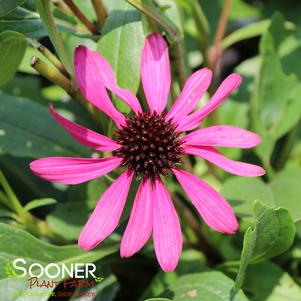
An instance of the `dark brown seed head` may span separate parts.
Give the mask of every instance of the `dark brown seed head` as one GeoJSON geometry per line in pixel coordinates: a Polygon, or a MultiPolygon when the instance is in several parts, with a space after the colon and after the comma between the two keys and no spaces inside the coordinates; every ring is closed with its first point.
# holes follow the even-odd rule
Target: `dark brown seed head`
{"type": "Polygon", "coordinates": [[[114,154],[121,157],[124,159],[123,166],[126,166],[134,171],[137,178],[147,176],[153,178],[160,174],[167,175],[170,169],[181,163],[180,157],[182,153],[181,146],[182,142],[179,138],[180,133],[175,131],[175,126],[170,120],[166,121],[164,114],[160,115],[156,113],[143,112],[127,118],[126,125],[116,131],[116,139],[121,146],[114,154]]]}

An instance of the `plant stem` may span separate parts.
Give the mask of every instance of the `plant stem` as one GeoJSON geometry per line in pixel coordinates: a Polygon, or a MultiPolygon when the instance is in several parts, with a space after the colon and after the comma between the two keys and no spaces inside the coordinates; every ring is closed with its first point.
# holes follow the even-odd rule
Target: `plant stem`
{"type": "Polygon", "coordinates": [[[47,64],[40,59],[36,57],[32,57],[30,63],[31,66],[39,73],[53,83],[61,87],[82,106],[86,109],[89,114],[91,115],[96,123],[99,124],[100,120],[101,120],[100,115],[96,109],[86,100],[77,86],[73,85],[71,80],[69,80],[66,76],[61,73],[55,68],[47,64]]]}
{"type": "Polygon", "coordinates": [[[148,3],[144,3],[140,0],[125,0],[129,3],[156,22],[159,26],[163,28],[174,45],[175,49],[174,50],[174,59],[179,79],[180,87],[183,88],[187,77],[186,67],[184,61],[184,49],[180,35],[180,33],[173,23],[171,23],[169,19],[162,15],[160,10],[158,11],[157,7],[149,5],[148,3]]]}
{"type": "Polygon", "coordinates": [[[208,60],[209,64],[209,66],[214,72],[221,55],[222,51],[222,41],[225,34],[227,24],[230,10],[232,4],[232,0],[224,0],[224,4],[219,21],[216,32],[213,46],[210,51],[209,54],[208,60]]]}
{"type": "Polygon", "coordinates": [[[92,34],[97,34],[99,33],[98,30],[95,25],[86,18],[86,17],[79,9],[74,3],[72,0],[64,0],[65,3],[76,16],[85,26],[92,34]]]}
{"type": "Polygon", "coordinates": [[[39,73],[45,77],[52,82],[56,84],[61,87],[68,92],[70,91],[70,83],[69,79],[55,68],[49,65],[40,59],[35,56],[31,58],[30,65],[39,73]]]}
{"type": "Polygon", "coordinates": [[[47,29],[52,43],[54,46],[57,53],[65,68],[68,72],[71,70],[67,54],[63,43],[62,38],[57,29],[51,9],[49,0],[36,0],[36,5],[42,21],[44,25],[47,29]]]}
{"type": "Polygon", "coordinates": [[[38,51],[52,63],[57,69],[59,71],[64,75],[69,78],[70,76],[70,75],[61,62],[50,50],[43,45],[38,42],[38,46],[37,47],[38,51]]]}
{"type": "Polygon", "coordinates": [[[52,0],[52,3],[65,14],[68,16],[71,16],[72,15],[72,11],[70,9],[63,1],[64,0],[52,0]]]}
{"type": "Polygon", "coordinates": [[[209,34],[209,26],[208,21],[205,15],[201,6],[198,1],[190,1],[191,8],[191,12],[195,22],[198,33],[197,37],[199,45],[203,58],[203,63],[206,67],[208,64],[207,58],[208,54],[209,34]]]}
{"type": "Polygon", "coordinates": [[[107,17],[107,12],[105,8],[102,0],[91,0],[97,17],[97,20],[99,28],[100,29],[102,28],[107,17]]]}
{"type": "Polygon", "coordinates": [[[8,199],[10,202],[6,204],[8,207],[18,214],[21,218],[25,216],[26,212],[26,211],[21,204],[19,200],[13,191],[6,179],[2,171],[0,169],[0,182],[7,196],[6,202],[8,199]]]}

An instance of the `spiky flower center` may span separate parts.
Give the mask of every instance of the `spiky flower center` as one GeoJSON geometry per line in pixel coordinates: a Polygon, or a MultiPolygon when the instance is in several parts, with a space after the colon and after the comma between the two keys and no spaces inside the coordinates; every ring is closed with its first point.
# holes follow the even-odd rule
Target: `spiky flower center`
{"type": "Polygon", "coordinates": [[[116,131],[117,140],[121,147],[114,153],[119,156],[120,156],[124,159],[123,166],[126,166],[134,171],[137,178],[147,176],[153,178],[160,174],[167,175],[170,169],[181,163],[180,157],[182,153],[181,148],[182,141],[179,138],[180,133],[175,130],[175,126],[170,120],[166,121],[163,114],[160,115],[156,113],[143,112],[127,118],[126,125],[116,131]]]}

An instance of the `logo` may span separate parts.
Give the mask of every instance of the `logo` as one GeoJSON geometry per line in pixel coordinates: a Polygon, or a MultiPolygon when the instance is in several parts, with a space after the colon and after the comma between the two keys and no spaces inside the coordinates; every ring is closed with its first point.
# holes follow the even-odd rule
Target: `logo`
{"type": "MultiPolygon", "coordinates": [[[[45,266],[38,262],[27,262],[27,260],[23,258],[17,258],[13,260],[6,260],[2,265],[6,277],[19,278],[27,278],[28,284],[28,289],[30,290],[34,288],[54,288],[60,284],[64,290],[50,294],[56,294],[59,296],[71,296],[74,292],[74,288],[93,288],[97,283],[101,283],[104,279],[103,277],[96,276],[96,267],[94,263],[73,263],[67,264],[61,263],[49,263],[45,266]],[[71,292],[65,291],[72,288],[71,292]]],[[[21,297],[22,292],[15,292],[21,297]]],[[[27,297],[28,292],[27,290],[26,295],[27,297]]]]}

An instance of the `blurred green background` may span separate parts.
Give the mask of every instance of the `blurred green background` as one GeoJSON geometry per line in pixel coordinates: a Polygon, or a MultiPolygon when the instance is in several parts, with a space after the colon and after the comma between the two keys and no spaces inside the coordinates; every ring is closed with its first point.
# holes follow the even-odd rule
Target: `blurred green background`
{"type": "MultiPolygon", "coordinates": [[[[179,0],[108,0],[103,2],[107,14],[102,23],[95,7],[102,1],[78,0],[72,1],[95,27],[95,32],[90,32],[63,1],[31,0],[0,1],[0,275],[0,296],[3,301],[44,300],[83,300],[78,297],[39,296],[27,297],[16,295],[28,292],[52,292],[54,288],[38,288],[29,291],[27,279],[20,279],[9,273],[7,262],[19,257],[26,257],[28,261],[46,264],[52,262],[94,262],[97,266],[97,275],[105,279],[93,289],[95,301],[191,300],[210,301],[228,300],[273,301],[301,301],[301,124],[301,1],[295,0],[235,0],[231,1],[179,0]],[[180,217],[184,240],[184,250],[176,272],[166,274],[158,268],[151,241],[141,252],[129,259],[121,259],[119,255],[119,243],[127,221],[136,189],[133,184],[121,223],[114,234],[94,250],[89,252],[81,251],[76,244],[78,235],[102,193],[119,172],[76,186],[52,184],[38,178],[29,171],[28,164],[34,159],[52,156],[91,156],[93,152],[75,142],[51,117],[48,108],[50,101],[66,117],[110,137],[115,129],[104,115],[89,111],[77,94],[73,73],[73,51],[76,46],[82,44],[102,52],[117,73],[118,84],[133,91],[145,103],[140,83],[140,56],[146,35],[154,30],[162,32],[169,41],[173,81],[169,105],[175,100],[186,77],[201,67],[208,66],[214,69],[214,82],[201,103],[205,102],[224,78],[232,72],[239,72],[243,77],[243,84],[204,124],[229,124],[252,130],[263,138],[263,143],[253,150],[221,150],[227,157],[263,166],[268,173],[262,178],[243,178],[229,175],[221,170],[210,167],[200,158],[188,158],[194,173],[212,185],[224,195],[234,208],[240,223],[239,232],[233,236],[222,235],[209,229],[202,221],[177,183],[170,177],[167,184],[180,217]],[[67,87],[62,85],[61,74],[51,63],[52,57],[37,49],[38,41],[59,58],[71,75],[67,87]],[[39,58],[43,65],[42,72],[29,64],[32,56],[39,58]],[[221,25],[221,16],[228,9],[229,14],[221,25]],[[220,30],[222,34],[219,40],[216,33],[220,30]],[[57,27],[55,31],[52,20],[57,27]]],[[[124,114],[129,110],[115,97],[111,98],[124,114]]],[[[60,285],[54,292],[64,290],[60,285]]]]}

